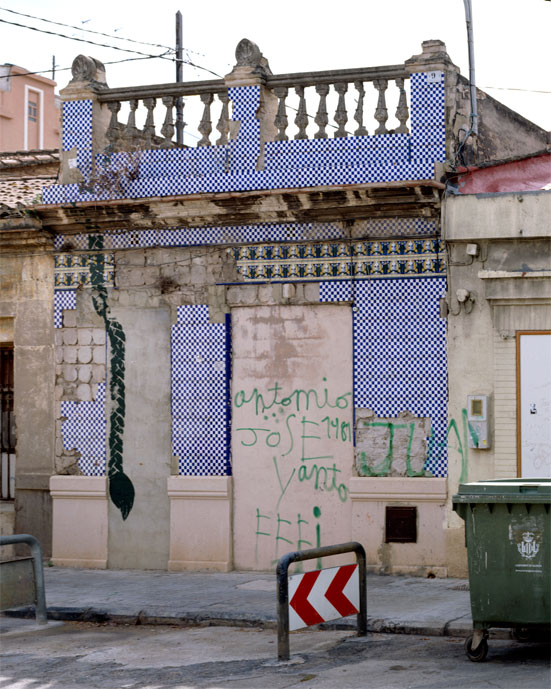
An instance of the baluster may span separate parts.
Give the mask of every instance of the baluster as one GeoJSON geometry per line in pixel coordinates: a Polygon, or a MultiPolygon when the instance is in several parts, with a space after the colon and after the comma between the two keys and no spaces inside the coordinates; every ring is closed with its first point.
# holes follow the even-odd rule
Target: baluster
{"type": "Polygon", "coordinates": [[[139,131],[136,126],[135,115],[138,105],[138,100],[134,99],[129,102],[130,108],[126,130],[127,137],[131,143],[135,143],[139,138],[139,131]]]}
{"type": "Polygon", "coordinates": [[[345,94],[348,88],[348,83],[340,82],[333,85],[339,96],[337,108],[334,120],[339,126],[337,130],[334,134],[334,137],[346,137],[347,133],[345,129],[345,126],[348,120],[348,116],[346,111],[345,94]]]}
{"type": "Polygon", "coordinates": [[[288,89],[283,87],[277,87],[273,89],[275,95],[279,100],[278,108],[274,123],[275,127],[279,130],[275,138],[276,141],[287,141],[288,137],[286,133],[286,129],[288,125],[288,120],[286,112],[285,101],[288,94],[288,89]]]}
{"type": "Polygon", "coordinates": [[[327,138],[328,136],[325,129],[329,122],[326,104],[326,99],[329,92],[329,85],[325,84],[315,85],[316,91],[320,98],[318,109],[314,120],[318,127],[318,131],[314,134],[314,138],[327,138]]]}
{"type": "Polygon", "coordinates": [[[198,131],[203,135],[201,140],[198,142],[197,146],[211,146],[210,138],[209,138],[212,131],[212,126],[210,108],[214,97],[212,93],[200,94],[201,103],[202,101],[204,108],[202,118],[198,127],[198,131]]]}
{"type": "Polygon", "coordinates": [[[218,145],[225,145],[228,143],[229,125],[229,96],[227,92],[223,93],[219,93],[218,97],[222,104],[222,109],[219,121],[216,126],[216,129],[220,132],[220,136],[215,143],[218,145]]]}
{"type": "Polygon", "coordinates": [[[394,131],[397,133],[408,133],[409,130],[406,124],[409,116],[409,110],[408,110],[406,94],[404,86],[404,78],[397,78],[395,82],[400,91],[399,101],[396,113],[396,118],[400,121],[400,126],[394,131]]]}
{"type": "Polygon", "coordinates": [[[155,98],[147,98],[142,101],[147,109],[147,115],[143,131],[146,147],[152,148],[154,144],[155,136],[154,111],[156,100],[155,98]]]}
{"type": "Polygon", "coordinates": [[[308,118],[304,93],[304,86],[296,86],[295,91],[299,98],[299,106],[297,114],[294,121],[298,128],[298,132],[293,139],[307,139],[306,128],[308,124],[308,118]]]}
{"type": "Polygon", "coordinates": [[[112,148],[115,148],[121,136],[121,130],[120,125],[117,119],[117,115],[121,107],[121,103],[114,101],[106,103],[111,115],[108,129],[106,133],[106,137],[112,148]]]}
{"type": "Polygon", "coordinates": [[[175,128],[173,120],[173,108],[175,104],[175,97],[171,96],[162,96],[162,102],[166,109],[165,119],[160,133],[163,135],[164,139],[160,146],[163,148],[168,148],[174,146],[173,139],[175,128]]]}
{"type": "Polygon", "coordinates": [[[353,83],[355,87],[358,92],[358,102],[354,118],[358,124],[358,128],[354,132],[355,136],[367,136],[368,132],[363,123],[363,108],[365,92],[364,84],[360,80],[353,83]]]}
{"type": "Polygon", "coordinates": [[[379,92],[377,107],[375,113],[375,118],[379,123],[379,125],[375,132],[376,135],[389,133],[386,127],[386,122],[388,118],[388,112],[386,106],[385,92],[389,82],[385,79],[378,79],[373,82],[374,86],[379,92]]]}

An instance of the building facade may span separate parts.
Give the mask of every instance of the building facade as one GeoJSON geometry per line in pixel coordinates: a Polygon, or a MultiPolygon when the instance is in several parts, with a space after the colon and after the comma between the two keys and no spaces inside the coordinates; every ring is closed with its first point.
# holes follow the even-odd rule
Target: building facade
{"type": "MultiPolygon", "coordinates": [[[[237,47],[235,68],[224,80],[136,89],[108,89],[101,63],[81,56],[74,61],[72,82],[62,93],[62,184],[46,187],[37,214],[44,236],[51,242],[52,318],[42,329],[57,362],[40,370],[54,394],[44,396],[47,419],[41,429],[56,448],[49,455],[21,460],[20,476],[47,475],[50,489],[38,488],[53,505],[53,561],[56,565],[172,569],[271,569],[284,552],[352,540],[365,544],[371,570],[441,576],[465,571],[461,528],[454,523],[448,504],[458,482],[470,477],[469,425],[449,414],[445,315],[440,307],[447,294],[447,258],[440,223],[445,161],[454,159],[468,120],[468,89],[438,40],[423,43],[423,52],[400,65],[325,73],[273,75],[257,47],[245,39],[237,47]],[[174,145],[174,107],[179,97],[193,114],[193,100],[201,100],[197,147],[174,145]],[[298,97],[294,130],[288,125],[292,90],[298,97]],[[212,142],[211,108],[219,107],[217,143],[212,142]],[[165,107],[163,125],[155,127],[156,105],[165,107]],[[366,86],[372,87],[374,108],[369,112],[366,86]],[[387,127],[392,97],[396,125],[387,127]],[[142,125],[138,124],[140,103],[146,108],[142,125]],[[127,123],[117,119],[126,107],[127,123]]],[[[516,116],[481,93],[479,108],[486,128],[467,152],[480,158],[500,151],[499,129],[516,116]]],[[[543,148],[547,133],[519,118],[516,123],[518,154],[543,148]]]]}

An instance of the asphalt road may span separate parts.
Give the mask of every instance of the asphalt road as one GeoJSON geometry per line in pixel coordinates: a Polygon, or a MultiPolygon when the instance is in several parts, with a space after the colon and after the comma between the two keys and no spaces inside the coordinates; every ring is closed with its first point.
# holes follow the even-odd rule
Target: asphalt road
{"type": "Polygon", "coordinates": [[[549,642],[519,644],[515,641],[491,639],[488,660],[483,663],[472,663],[465,657],[462,638],[428,637],[398,634],[372,634],[360,639],[348,631],[327,631],[305,630],[291,634],[291,661],[287,664],[277,663],[277,634],[272,630],[214,627],[119,626],[84,623],[58,623],[47,630],[36,631],[31,620],[8,620],[2,618],[0,681],[2,689],[216,689],[337,689],[518,689],[548,689],[551,683],[549,642]]]}

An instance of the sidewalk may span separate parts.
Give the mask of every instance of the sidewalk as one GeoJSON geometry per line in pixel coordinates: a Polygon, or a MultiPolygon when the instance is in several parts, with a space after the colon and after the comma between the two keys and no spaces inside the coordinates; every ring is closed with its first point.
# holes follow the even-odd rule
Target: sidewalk
{"type": "MultiPolygon", "coordinates": [[[[100,622],[110,621],[122,624],[150,624],[254,626],[273,628],[277,626],[276,575],[263,572],[238,572],[224,573],[117,570],[87,570],[46,567],[45,572],[46,599],[49,619],[100,622]]],[[[429,579],[401,576],[382,576],[370,574],[367,578],[368,631],[466,637],[473,630],[467,581],[460,579],[429,579]]],[[[357,619],[353,616],[324,624],[324,628],[354,629],[357,619]]],[[[9,616],[25,614],[25,609],[10,611],[9,616]]]]}

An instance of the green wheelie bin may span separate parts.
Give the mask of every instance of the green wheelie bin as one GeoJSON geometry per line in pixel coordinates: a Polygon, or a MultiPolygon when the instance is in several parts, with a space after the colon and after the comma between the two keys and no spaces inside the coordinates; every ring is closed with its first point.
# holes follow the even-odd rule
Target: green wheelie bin
{"type": "Polygon", "coordinates": [[[490,480],[460,485],[457,494],[453,496],[453,508],[464,521],[469,570],[470,595],[474,634],[466,640],[465,648],[468,658],[475,662],[485,660],[488,649],[488,629],[492,627],[511,628],[513,637],[520,641],[536,636],[541,632],[548,633],[551,626],[551,517],[550,513],[551,495],[551,479],[521,479],[490,480]]]}

